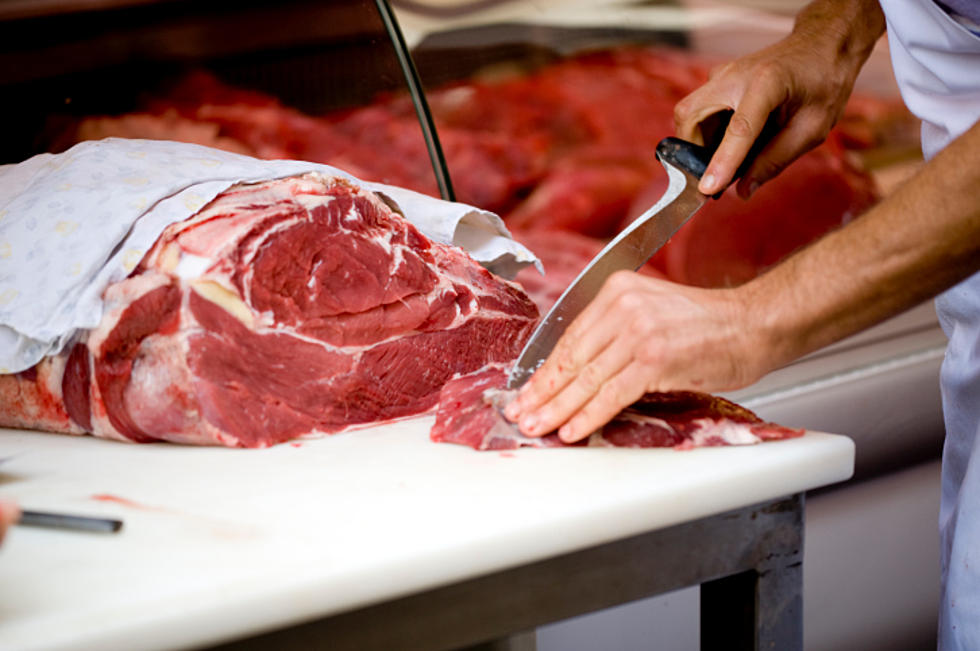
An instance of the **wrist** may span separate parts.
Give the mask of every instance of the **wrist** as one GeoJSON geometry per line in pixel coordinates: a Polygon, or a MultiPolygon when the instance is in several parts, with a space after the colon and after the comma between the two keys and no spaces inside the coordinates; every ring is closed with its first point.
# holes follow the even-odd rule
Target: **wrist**
{"type": "Polygon", "coordinates": [[[885,18],[877,0],[817,0],[806,6],[797,16],[792,34],[803,39],[805,43],[818,48],[837,66],[844,66],[855,75],[873,50],[875,44],[885,31],[885,18]]]}
{"type": "Polygon", "coordinates": [[[736,313],[733,322],[738,330],[744,359],[749,360],[757,379],[768,373],[789,363],[810,352],[806,335],[807,327],[799,321],[806,311],[806,305],[798,305],[795,288],[787,283],[786,267],[773,270],[730,290],[736,313]]]}
{"type": "Polygon", "coordinates": [[[759,302],[762,297],[756,298],[756,289],[749,283],[738,287],[708,290],[714,292],[719,292],[727,306],[727,333],[724,337],[722,345],[732,363],[732,380],[727,389],[741,388],[756,382],[766,374],[790,361],[782,350],[783,341],[779,334],[781,323],[778,317],[772,318],[759,302]]]}

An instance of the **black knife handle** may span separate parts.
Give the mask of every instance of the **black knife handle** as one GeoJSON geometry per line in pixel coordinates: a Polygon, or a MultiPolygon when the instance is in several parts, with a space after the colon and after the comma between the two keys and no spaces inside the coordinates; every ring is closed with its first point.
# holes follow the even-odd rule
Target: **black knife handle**
{"type": "MultiPolygon", "coordinates": [[[[705,119],[700,126],[706,145],[702,146],[674,137],[665,138],[658,144],[657,151],[658,159],[685,170],[700,180],[704,173],[708,164],[721,142],[730,121],[734,113],[731,108],[714,114],[705,119]]],[[[763,129],[734,175],[732,182],[742,177],[760,152],[779,130],[778,119],[774,111],[767,121],[763,129]]],[[[720,192],[713,197],[718,199],[720,192]]]]}
{"type": "Polygon", "coordinates": [[[715,150],[674,137],[665,137],[658,145],[656,151],[657,157],[662,161],[675,167],[685,170],[700,180],[715,150]]]}
{"type": "Polygon", "coordinates": [[[699,125],[705,145],[701,146],[675,137],[667,137],[658,144],[657,151],[658,158],[663,161],[685,170],[700,180],[704,173],[708,164],[721,142],[734,112],[729,109],[713,114],[704,119],[699,125]]]}

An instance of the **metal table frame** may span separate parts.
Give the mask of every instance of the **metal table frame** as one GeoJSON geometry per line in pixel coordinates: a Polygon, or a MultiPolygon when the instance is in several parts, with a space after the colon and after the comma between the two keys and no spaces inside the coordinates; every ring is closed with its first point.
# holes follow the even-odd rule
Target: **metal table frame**
{"type": "Polygon", "coordinates": [[[701,648],[706,651],[779,649],[785,651],[803,648],[802,573],[804,522],[804,498],[803,493],[739,509],[411,595],[218,647],[225,650],[322,648],[364,651],[379,650],[504,649],[507,636],[552,622],[693,585],[701,584],[701,648]]]}

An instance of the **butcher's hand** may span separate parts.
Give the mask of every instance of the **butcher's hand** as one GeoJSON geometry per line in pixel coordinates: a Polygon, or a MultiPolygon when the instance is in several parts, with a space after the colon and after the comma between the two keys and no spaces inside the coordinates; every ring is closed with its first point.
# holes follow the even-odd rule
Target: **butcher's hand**
{"type": "Polygon", "coordinates": [[[858,73],[884,29],[884,18],[877,0],[816,0],[798,15],[792,33],[781,41],[759,52],[736,60],[713,70],[709,82],[676,104],[674,118],[678,137],[702,144],[701,126],[712,115],[727,110],[734,111],[724,136],[699,185],[702,193],[712,195],[726,188],[768,122],[762,148],[745,170],[737,186],[739,195],[746,199],[763,183],[775,176],[795,159],[823,141],[842,113],[858,73]]]}
{"type": "Polygon", "coordinates": [[[0,541],[1,543],[8,527],[12,526],[20,518],[20,512],[15,503],[4,501],[0,501],[0,541]]]}
{"type": "Polygon", "coordinates": [[[536,371],[504,413],[527,436],[540,436],[558,429],[559,438],[570,443],[586,437],[647,392],[678,390],[717,391],[749,385],[777,364],[770,358],[771,342],[765,340],[765,327],[749,320],[761,318],[745,301],[749,300],[740,289],[708,289],[689,287],[625,271],[611,275],[598,295],[570,325],[545,363],[536,371]]]}

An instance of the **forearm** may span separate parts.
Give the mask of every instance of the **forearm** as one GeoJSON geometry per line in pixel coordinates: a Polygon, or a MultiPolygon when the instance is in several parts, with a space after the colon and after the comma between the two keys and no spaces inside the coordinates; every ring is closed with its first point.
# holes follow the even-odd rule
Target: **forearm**
{"type": "Polygon", "coordinates": [[[868,57],[877,41],[885,31],[885,19],[878,0],[816,0],[804,8],[797,16],[792,33],[819,47],[828,49],[821,54],[832,56],[835,65],[843,63],[856,75],[857,71],[868,57]]]}
{"type": "Polygon", "coordinates": [[[929,162],[912,179],[866,214],[825,237],[738,290],[746,310],[752,310],[765,343],[771,347],[775,367],[888,318],[940,292],[980,269],[980,122],[929,162]]]}

